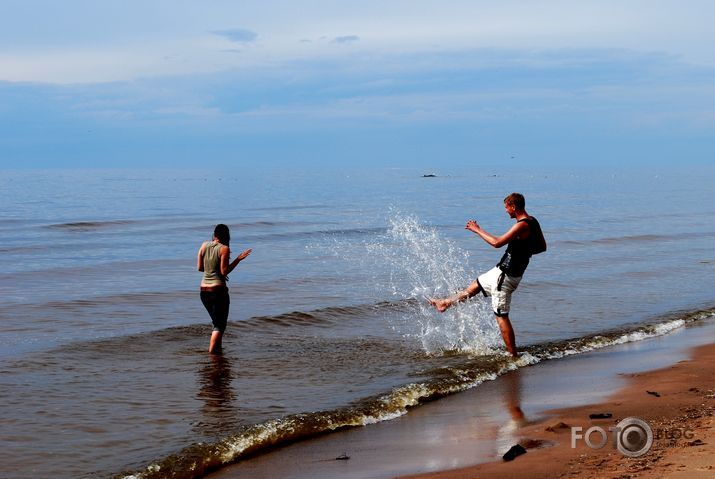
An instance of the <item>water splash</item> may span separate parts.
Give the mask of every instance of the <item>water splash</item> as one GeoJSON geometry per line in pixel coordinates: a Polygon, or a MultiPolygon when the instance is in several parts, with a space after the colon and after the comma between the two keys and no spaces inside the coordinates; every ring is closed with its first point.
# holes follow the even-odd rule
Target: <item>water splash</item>
{"type": "Polygon", "coordinates": [[[389,290],[393,296],[404,299],[417,298],[415,310],[398,318],[393,323],[397,329],[420,340],[425,351],[429,354],[443,354],[451,351],[466,352],[476,354],[494,354],[501,341],[491,310],[487,302],[480,298],[456,305],[444,313],[439,313],[426,301],[425,297],[439,297],[453,294],[469,285],[478,274],[471,267],[469,253],[438,233],[436,228],[422,224],[417,217],[393,211],[389,215],[387,232],[366,245],[370,257],[388,267],[389,271],[388,284],[379,286],[389,290]]]}

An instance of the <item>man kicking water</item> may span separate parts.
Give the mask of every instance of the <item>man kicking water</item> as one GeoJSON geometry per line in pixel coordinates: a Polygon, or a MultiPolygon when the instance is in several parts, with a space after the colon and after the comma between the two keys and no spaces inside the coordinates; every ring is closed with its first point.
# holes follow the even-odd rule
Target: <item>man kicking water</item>
{"type": "Polygon", "coordinates": [[[546,251],[546,243],[537,220],[526,213],[524,196],[515,192],[504,198],[505,211],[517,221],[506,233],[497,237],[482,229],[475,220],[468,221],[465,228],[475,233],[493,247],[499,248],[507,244],[507,249],[496,267],[481,275],[464,290],[450,297],[440,299],[428,298],[429,302],[440,312],[444,312],[455,303],[465,301],[481,291],[485,297],[491,296],[492,305],[500,331],[508,351],[512,356],[517,357],[514,331],[509,318],[509,310],[512,294],[519,284],[532,255],[546,251]]]}

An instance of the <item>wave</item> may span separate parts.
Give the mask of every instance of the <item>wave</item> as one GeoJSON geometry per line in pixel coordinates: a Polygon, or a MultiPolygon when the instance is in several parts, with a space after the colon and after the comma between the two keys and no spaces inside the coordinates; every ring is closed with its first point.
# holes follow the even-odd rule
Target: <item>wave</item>
{"type": "Polygon", "coordinates": [[[135,220],[108,220],[106,221],[83,221],[60,223],[45,225],[46,228],[82,232],[111,227],[137,223],[135,220]]]}
{"type": "Polygon", "coordinates": [[[135,305],[145,307],[149,305],[165,304],[178,299],[184,299],[194,297],[199,293],[192,291],[155,292],[145,291],[144,292],[126,293],[89,298],[62,300],[53,300],[28,306],[36,309],[61,310],[78,310],[90,308],[103,307],[111,306],[116,308],[128,305],[135,305]]]}
{"type": "Polygon", "coordinates": [[[236,323],[237,328],[252,328],[258,326],[266,325],[286,327],[309,325],[323,325],[328,326],[333,324],[337,321],[342,321],[346,319],[387,311],[405,311],[417,304],[416,298],[397,301],[384,301],[376,303],[346,306],[338,306],[322,308],[307,312],[301,311],[296,311],[270,316],[258,316],[236,323]]]}
{"type": "Polygon", "coordinates": [[[0,218],[0,229],[4,229],[6,227],[14,227],[18,225],[23,225],[27,223],[27,220],[18,218],[0,218]]]}
{"type": "Polygon", "coordinates": [[[317,204],[315,205],[291,205],[285,206],[265,207],[251,208],[247,208],[247,210],[256,211],[288,211],[299,210],[322,209],[328,209],[333,208],[329,205],[325,204],[317,204]]]}
{"type": "MultiPolygon", "coordinates": [[[[642,235],[629,235],[610,237],[589,239],[577,240],[558,240],[551,243],[555,245],[582,246],[590,244],[603,244],[607,245],[623,243],[645,243],[667,241],[675,241],[683,235],[677,234],[644,234],[642,235]]],[[[708,238],[715,237],[715,232],[695,232],[688,235],[693,238],[708,238]]]]}
{"type": "Polygon", "coordinates": [[[368,228],[325,229],[318,230],[278,233],[272,233],[248,235],[242,237],[242,242],[246,242],[260,240],[294,240],[297,238],[302,238],[323,237],[327,238],[334,237],[338,237],[342,238],[369,235],[378,235],[383,234],[387,231],[387,227],[370,227],[368,228]]]}
{"type": "MultiPolygon", "coordinates": [[[[367,315],[384,313],[390,311],[405,312],[415,307],[419,302],[415,299],[405,299],[396,301],[382,301],[374,303],[340,306],[333,306],[306,311],[295,311],[272,315],[260,316],[254,316],[243,320],[232,322],[232,327],[243,329],[263,328],[267,326],[288,327],[310,325],[320,325],[329,326],[338,321],[342,322],[367,315]]],[[[198,296],[198,292],[194,290],[183,290],[166,292],[150,291],[102,296],[91,298],[46,301],[41,303],[27,305],[27,307],[39,310],[56,311],[84,311],[94,308],[104,308],[111,307],[117,310],[129,306],[138,306],[161,305],[180,300],[194,299],[198,296]]],[[[175,326],[164,329],[168,331],[179,330],[187,326],[175,326]]],[[[156,334],[155,330],[144,334],[156,334]]],[[[203,327],[202,323],[188,327],[196,326],[203,327]]],[[[4,310],[4,306],[0,306],[0,313],[4,310]]],[[[15,308],[15,305],[9,305],[8,308],[15,308]]]]}
{"type": "Polygon", "coordinates": [[[393,419],[406,414],[409,409],[432,400],[475,387],[486,381],[492,380],[509,371],[541,362],[596,350],[610,346],[639,341],[664,335],[695,322],[715,318],[715,307],[698,311],[678,314],[658,322],[571,339],[528,346],[515,362],[505,355],[473,356],[460,367],[442,368],[441,374],[427,381],[411,383],[394,388],[387,393],[366,398],[347,407],[328,411],[296,414],[244,427],[232,435],[214,443],[197,443],[151,464],[141,471],[121,473],[113,477],[120,479],[152,479],[168,477],[183,479],[199,478],[212,471],[257,452],[279,445],[345,428],[362,426],[393,419]]]}
{"type": "MultiPolygon", "coordinates": [[[[262,221],[238,222],[228,222],[226,223],[232,231],[237,229],[241,234],[241,230],[254,228],[277,227],[288,227],[305,226],[324,225],[328,222],[324,221],[319,222],[313,221],[292,221],[260,220],[262,221]]],[[[206,231],[211,232],[215,225],[213,224],[202,224],[196,225],[187,228],[192,231],[206,231]]],[[[175,229],[188,229],[183,227],[178,227],[175,229]]]]}

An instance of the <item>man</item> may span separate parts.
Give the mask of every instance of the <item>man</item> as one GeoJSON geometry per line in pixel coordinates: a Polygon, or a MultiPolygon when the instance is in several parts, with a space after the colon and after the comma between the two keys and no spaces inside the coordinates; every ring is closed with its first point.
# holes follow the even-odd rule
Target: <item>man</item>
{"type": "Polygon", "coordinates": [[[538,221],[526,213],[524,196],[515,192],[504,198],[505,211],[517,221],[506,233],[497,237],[482,229],[474,219],[467,222],[466,229],[478,235],[490,245],[497,248],[507,245],[507,249],[496,267],[481,275],[463,291],[453,296],[440,299],[427,298],[438,311],[443,312],[457,302],[465,301],[481,291],[485,297],[491,296],[493,310],[507,350],[513,357],[517,356],[514,331],[509,318],[509,311],[511,296],[520,282],[532,254],[537,254],[546,250],[546,244],[538,221]]]}

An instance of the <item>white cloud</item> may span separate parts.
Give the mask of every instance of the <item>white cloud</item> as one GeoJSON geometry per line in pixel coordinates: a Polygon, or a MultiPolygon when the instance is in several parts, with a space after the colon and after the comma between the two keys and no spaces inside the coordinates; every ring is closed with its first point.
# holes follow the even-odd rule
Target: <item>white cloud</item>
{"type": "Polygon", "coordinates": [[[238,28],[232,28],[234,29],[219,30],[215,30],[210,33],[212,33],[226,38],[233,42],[248,43],[253,42],[257,38],[257,34],[254,32],[246,29],[238,28]]]}
{"type": "Polygon", "coordinates": [[[214,35],[208,35],[165,42],[156,41],[145,44],[138,42],[112,46],[62,47],[38,49],[17,53],[0,51],[0,81],[49,83],[58,84],[87,83],[99,83],[119,81],[130,81],[142,78],[216,72],[240,66],[242,61],[235,49],[227,49],[226,45],[236,45],[214,35]]]}
{"type": "Polygon", "coordinates": [[[445,2],[426,0],[365,1],[353,4],[326,0],[246,2],[217,1],[212,8],[190,4],[159,3],[145,8],[144,4],[127,0],[113,6],[122,21],[113,23],[111,15],[103,15],[101,3],[86,13],[74,2],[63,3],[62,16],[55,21],[40,19],[39,25],[52,27],[51,36],[28,35],[29,30],[38,31],[32,16],[8,13],[0,22],[0,80],[58,83],[120,81],[152,76],[198,74],[236,68],[250,68],[297,60],[320,59],[343,54],[342,48],[347,42],[355,52],[373,55],[397,55],[428,51],[468,51],[476,49],[536,50],[573,48],[582,49],[615,49],[669,53],[695,63],[715,64],[715,31],[710,24],[715,14],[715,3],[698,0],[683,3],[672,1],[574,1],[556,0],[535,2],[456,0],[445,2]],[[226,22],[237,18],[252,29],[238,28],[226,22]],[[237,44],[251,46],[240,51],[234,49],[237,44]]]}
{"type": "Polygon", "coordinates": [[[358,42],[360,39],[360,37],[356,35],[348,35],[344,36],[340,36],[336,37],[332,40],[332,43],[337,43],[341,44],[352,43],[358,42]]]}

